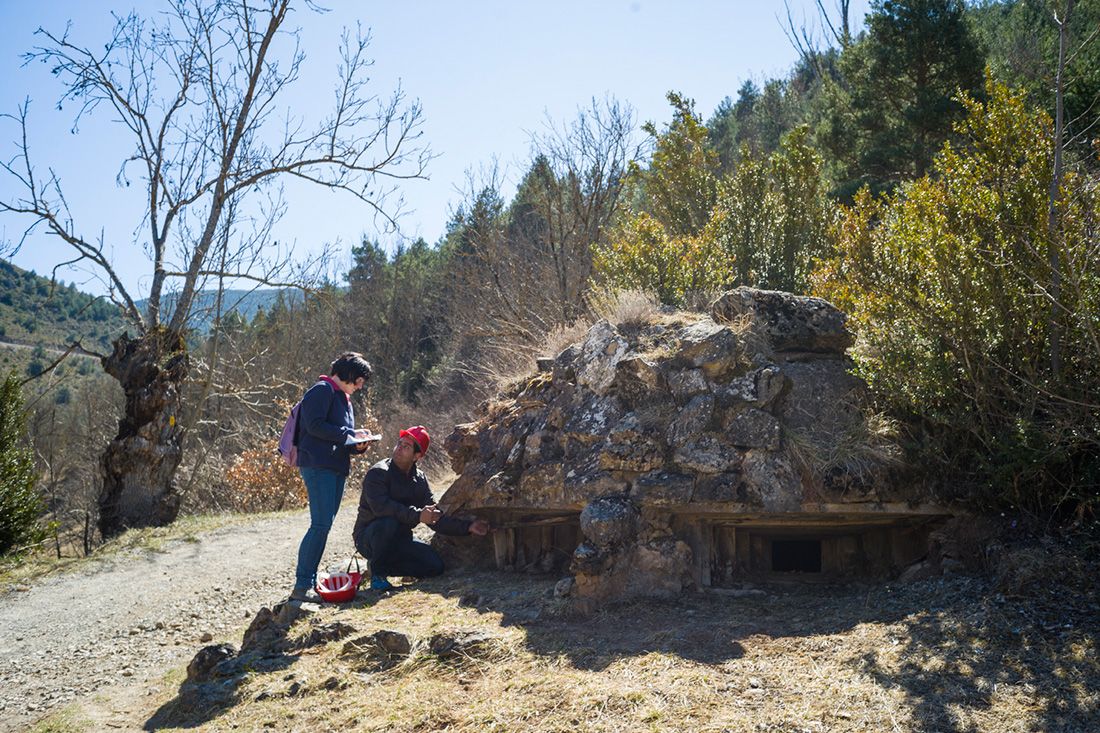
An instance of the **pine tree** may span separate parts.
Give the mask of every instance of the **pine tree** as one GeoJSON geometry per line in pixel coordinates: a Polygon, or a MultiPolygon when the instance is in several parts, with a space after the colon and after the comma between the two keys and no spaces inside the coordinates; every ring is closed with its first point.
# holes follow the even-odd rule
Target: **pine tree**
{"type": "Polygon", "coordinates": [[[961,91],[977,97],[982,95],[984,56],[967,23],[963,0],[876,0],[867,19],[868,28],[864,37],[843,52],[840,65],[847,87],[846,94],[834,102],[847,106],[846,115],[836,111],[830,117],[845,128],[829,135],[834,148],[828,152],[837,160],[850,160],[849,168],[842,173],[841,191],[849,194],[865,183],[879,190],[925,175],[935,155],[951,134],[952,124],[965,115],[957,94],[961,91]]]}
{"type": "Polygon", "coordinates": [[[35,489],[36,480],[31,452],[21,445],[24,428],[23,404],[19,379],[10,371],[0,390],[0,554],[5,554],[14,548],[39,540],[43,531],[38,521],[42,511],[41,500],[35,489]]]}

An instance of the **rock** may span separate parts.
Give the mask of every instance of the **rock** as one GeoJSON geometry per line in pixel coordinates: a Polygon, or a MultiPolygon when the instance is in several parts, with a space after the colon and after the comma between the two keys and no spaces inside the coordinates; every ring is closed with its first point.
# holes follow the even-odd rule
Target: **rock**
{"type": "Polygon", "coordinates": [[[567,577],[558,581],[555,585],[553,591],[554,596],[558,598],[563,598],[567,597],[571,594],[575,581],[573,577],[567,577]]]}
{"type": "Polygon", "coordinates": [[[218,644],[205,647],[199,651],[188,665],[187,670],[187,682],[196,683],[207,681],[212,678],[214,669],[222,662],[233,659],[238,652],[231,644],[218,644]]]}
{"type": "Polygon", "coordinates": [[[715,380],[725,377],[747,362],[741,349],[741,341],[735,332],[726,326],[705,319],[694,324],[684,327],[680,332],[680,357],[685,359],[695,367],[699,368],[706,377],[715,380]]]}
{"type": "Polygon", "coordinates": [[[596,548],[608,548],[625,543],[637,535],[639,514],[635,505],[625,497],[615,496],[596,498],[585,507],[580,516],[580,525],[582,533],[596,548]]]}
{"type": "Polygon", "coordinates": [[[204,632],[200,638],[200,642],[205,643],[212,641],[213,635],[208,632],[204,632]]]}
{"type": "Polygon", "coordinates": [[[635,413],[629,413],[612,428],[599,455],[599,468],[609,471],[645,472],[655,469],[664,462],[663,448],[656,438],[644,431],[635,413]]]}
{"type": "MultiPolygon", "coordinates": [[[[262,607],[253,619],[243,636],[241,648],[242,652],[270,646],[282,642],[285,638],[287,626],[280,623],[274,612],[266,607],[262,607]]],[[[284,604],[284,607],[288,607],[292,604],[284,604]]]]}
{"type": "Polygon", "coordinates": [[[625,479],[617,477],[614,473],[606,471],[590,472],[584,471],[566,475],[563,482],[564,486],[564,501],[562,506],[571,507],[580,507],[592,497],[622,494],[626,491],[628,484],[625,479]]]}
{"type": "Polygon", "coordinates": [[[751,319],[753,327],[765,336],[776,352],[795,351],[835,353],[842,354],[852,343],[853,339],[846,327],[846,315],[823,299],[781,292],[740,287],[718,297],[711,305],[711,316],[718,323],[735,322],[743,318],[751,319]]]}
{"type": "Polygon", "coordinates": [[[635,481],[630,492],[630,499],[640,506],[683,506],[691,501],[695,483],[695,478],[684,474],[671,473],[663,471],[657,471],[638,477],[635,481]]]}
{"type": "Polygon", "coordinates": [[[380,630],[370,635],[359,637],[345,643],[341,652],[341,657],[353,659],[361,665],[375,671],[380,671],[391,668],[409,655],[412,645],[408,637],[400,632],[385,630],[380,630]]]}
{"type": "Polygon", "coordinates": [[[795,511],[800,508],[802,497],[801,482],[789,459],[784,454],[763,450],[750,450],[745,453],[741,466],[746,490],[746,501],[772,512],[782,512],[795,511]]]}
{"type": "Polygon", "coordinates": [[[919,562],[911,565],[900,574],[896,580],[900,583],[909,583],[934,577],[941,573],[932,563],[926,562],[919,562]]]}
{"type": "Polygon", "coordinates": [[[690,573],[688,569],[691,565],[692,555],[690,548],[684,542],[671,537],[650,541],[635,547],[632,560],[629,564],[632,568],[627,581],[625,589],[627,595],[670,596],[679,595],[685,586],[690,584],[690,573]]]}
{"type": "Polygon", "coordinates": [[[671,420],[665,435],[667,443],[674,448],[679,448],[698,439],[709,426],[714,413],[714,397],[709,394],[701,394],[691,399],[671,420]]]}
{"type": "Polygon", "coordinates": [[[750,407],[734,411],[723,421],[724,436],[729,443],[740,448],[764,448],[776,451],[780,446],[781,426],[778,420],[766,411],[750,407]]]}
{"type": "Polygon", "coordinates": [[[296,648],[306,648],[342,639],[357,631],[354,627],[342,622],[337,621],[316,626],[303,638],[296,644],[296,648]]]}
{"type": "Polygon", "coordinates": [[[452,432],[445,438],[444,447],[451,460],[452,469],[457,474],[461,474],[467,463],[478,455],[478,445],[477,423],[469,423],[455,426],[452,432]]]}
{"type": "Polygon", "coordinates": [[[614,425],[620,421],[625,413],[615,397],[591,393],[588,398],[577,404],[563,426],[564,437],[585,444],[592,444],[600,441],[608,434],[614,425]]]}
{"type": "Polygon", "coordinates": [[[481,631],[474,632],[458,631],[438,633],[429,638],[428,649],[431,654],[443,660],[466,659],[475,659],[484,656],[499,644],[499,640],[481,631]]]}
{"type": "Polygon", "coordinates": [[[605,320],[601,320],[590,328],[582,345],[576,379],[578,384],[586,387],[599,395],[605,395],[615,379],[617,365],[625,356],[628,350],[627,342],[612,325],[605,320]]]}
{"type": "Polygon", "coordinates": [[[680,402],[686,401],[699,394],[703,394],[709,390],[709,384],[701,369],[687,369],[675,372],[668,378],[668,382],[671,394],[680,402]]]}
{"type": "Polygon", "coordinates": [[[738,470],[700,476],[696,482],[691,501],[695,503],[712,503],[739,502],[744,501],[745,497],[742,473],[738,470]]]}
{"type": "Polygon", "coordinates": [[[675,450],[673,459],[682,470],[704,474],[710,474],[726,472],[737,470],[742,462],[743,454],[732,445],[715,436],[708,434],[702,436],[696,441],[680,446],[675,450]]]}
{"type": "Polygon", "coordinates": [[[621,359],[616,366],[616,371],[612,386],[616,395],[627,405],[633,407],[643,404],[653,395],[666,391],[664,376],[652,360],[638,356],[629,356],[621,359]]]}

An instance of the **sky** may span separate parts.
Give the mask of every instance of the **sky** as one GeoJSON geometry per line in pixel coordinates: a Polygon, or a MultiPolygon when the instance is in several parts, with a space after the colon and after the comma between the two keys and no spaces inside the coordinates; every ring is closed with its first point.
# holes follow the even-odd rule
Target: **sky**
{"type": "MultiPolygon", "coordinates": [[[[382,233],[365,206],[347,194],[296,184],[286,188],[287,211],[273,233],[280,242],[291,244],[299,258],[334,243],[340,253],[334,275],[346,271],[352,246],[369,237],[390,248],[419,237],[437,242],[472,173],[475,178],[497,161],[509,197],[530,159],[531,135],[545,130],[547,122],[566,124],[594,100],[610,96],[633,107],[638,122],[668,123],[671,114],[665,95],[673,89],[696,101],[696,109],[705,120],[726,96],[734,97],[742,83],[785,75],[798,55],[784,31],[786,12],[782,0],[467,0],[319,0],[330,12],[319,14],[300,7],[288,23],[299,28],[306,59],[301,80],[281,100],[286,107],[305,116],[330,105],[341,28],[358,26],[371,33],[371,91],[385,97],[399,84],[409,98],[423,105],[422,141],[434,154],[425,180],[405,181],[399,190],[404,203],[399,232],[382,233]]],[[[58,109],[61,86],[42,63],[24,65],[21,54],[36,45],[38,26],[60,34],[71,21],[70,38],[94,49],[108,39],[115,13],[155,13],[164,6],[155,0],[129,4],[99,0],[53,0],[36,3],[0,0],[0,113],[12,113],[29,98],[32,159],[40,171],[51,167],[58,173],[78,231],[106,242],[124,282],[138,298],[149,284],[151,265],[142,255],[142,188],[119,186],[115,176],[133,144],[105,112],[82,120],[77,133],[72,132],[75,104],[58,109]]],[[[32,233],[12,260],[16,265],[47,275],[55,265],[71,258],[64,245],[47,236],[32,233]]],[[[0,157],[7,161],[14,155],[18,129],[10,119],[0,119],[0,157]]],[[[0,213],[0,240],[18,241],[31,221],[0,213]]],[[[99,295],[104,285],[88,274],[63,267],[57,276],[99,295]]],[[[794,22],[816,23],[815,0],[789,0],[794,22]]],[[[852,28],[860,28],[870,0],[853,0],[852,28]]],[[[0,175],[0,199],[18,193],[11,177],[0,175]]]]}

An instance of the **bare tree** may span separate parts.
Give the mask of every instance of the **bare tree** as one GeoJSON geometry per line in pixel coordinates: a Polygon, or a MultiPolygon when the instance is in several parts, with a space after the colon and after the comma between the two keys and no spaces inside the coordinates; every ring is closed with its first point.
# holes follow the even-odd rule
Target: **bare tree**
{"type": "Polygon", "coordinates": [[[35,168],[27,140],[28,106],[7,117],[20,127],[16,154],[1,165],[22,186],[20,197],[0,202],[0,213],[22,216],[72,247],[74,263],[92,264],[132,324],[137,336],[119,336],[110,355],[101,355],[104,369],[119,381],[126,396],[126,411],[102,459],[103,486],[99,499],[101,532],[108,537],[127,527],[164,524],[175,519],[180,501],[172,482],[182,455],[181,386],[190,364],[185,338],[197,294],[207,283],[219,287],[227,278],[276,285],[300,284],[311,263],[295,263],[291,252],[271,243],[272,226],[285,208],[279,183],[292,178],[345,192],[391,225],[396,204],[388,199],[399,179],[422,177],[429,153],[420,143],[421,108],[398,90],[388,97],[373,96],[367,88],[368,36],[344,32],[332,111],[315,125],[284,108],[304,58],[297,29],[287,28],[292,0],[172,0],[155,22],[134,14],[117,18],[113,35],[103,48],[78,47],[67,36],[39,30],[44,42],[24,58],[47,62],[64,86],[63,100],[79,104],[78,117],[107,112],[123,127],[134,144],[117,174],[121,184],[139,178],[146,194],[145,210],[133,241],[116,249],[132,259],[141,248],[151,265],[145,309],[120,276],[108,242],[90,236],[72,218],[58,174],[35,168]]]}
{"type": "Polygon", "coordinates": [[[501,196],[500,172],[495,168],[476,183],[472,178],[460,216],[454,271],[456,293],[477,293],[477,298],[455,297],[446,309],[462,327],[456,350],[456,364],[479,378],[484,367],[506,371],[526,358],[555,326],[572,323],[585,309],[584,296],[591,276],[592,246],[602,244],[623,203],[622,191],[628,165],[644,152],[635,137],[633,110],[611,99],[602,102],[595,100],[566,125],[548,122],[543,132],[532,135],[532,159],[512,203],[506,206],[501,196]]]}
{"type": "Polygon", "coordinates": [[[1063,180],[1063,155],[1065,144],[1064,108],[1065,84],[1064,78],[1069,37],[1069,25],[1076,0],[1065,0],[1064,8],[1053,11],[1053,20],[1058,28],[1058,57],[1055,78],[1055,126],[1053,146],[1053,168],[1048,197],[1048,259],[1051,273],[1050,290],[1051,305],[1049,319],[1050,365],[1053,378],[1060,381],[1062,371],[1060,311],[1058,304],[1061,298],[1062,280],[1062,265],[1060,255],[1057,209],[1061,198],[1063,180]]]}
{"type": "MultiPolygon", "coordinates": [[[[822,28],[826,47],[834,45],[842,51],[851,44],[850,15],[850,0],[836,0],[836,16],[835,20],[825,6],[823,0],[814,0],[822,28]]],[[[821,49],[817,37],[817,29],[804,18],[801,27],[796,27],[788,0],[784,0],[786,19],[784,26],[784,32],[802,60],[813,63],[816,68],[820,66],[821,49]]]]}

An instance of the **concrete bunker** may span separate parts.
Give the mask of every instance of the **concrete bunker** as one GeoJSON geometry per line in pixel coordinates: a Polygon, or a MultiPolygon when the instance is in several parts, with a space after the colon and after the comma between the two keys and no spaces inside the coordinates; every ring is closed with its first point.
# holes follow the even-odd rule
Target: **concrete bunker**
{"type": "Polygon", "coordinates": [[[467,559],[517,571],[573,574],[572,594],[584,605],[637,596],[673,595],[690,588],[733,587],[752,581],[824,582],[895,577],[918,564],[935,568],[936,531],[953,513],[937,503],[904,463],[888,422],[869,411],[865,384],[854,375],[846,351],[852,340],[840,311],[821,299],[739,287],[715,299],[706,315],[661,309],[623,323],[597,322],[585,335],[499,397],[483,404],[476,421],[456,427],[445,443],[458,477],[439,502],[448,511],[485,515],[499,529],[484,543],[449,548],[467,559]]]}

